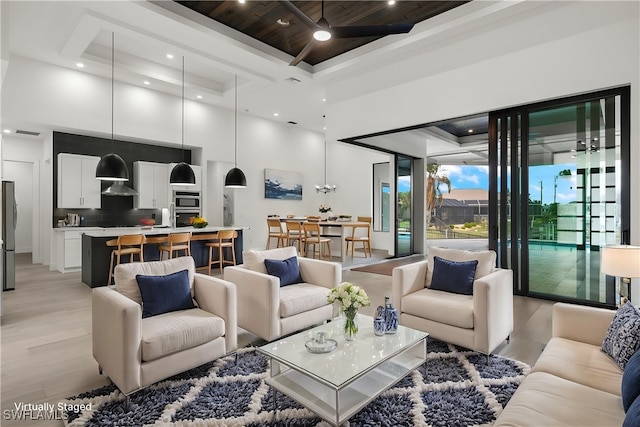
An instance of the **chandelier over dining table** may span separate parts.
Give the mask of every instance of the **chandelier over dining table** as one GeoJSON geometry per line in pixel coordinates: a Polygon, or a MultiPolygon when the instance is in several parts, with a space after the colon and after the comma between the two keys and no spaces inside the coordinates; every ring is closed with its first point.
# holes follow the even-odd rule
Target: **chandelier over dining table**
{"type": "Polygon", "coordinates": [[[325,139],[324,144],[324,185],[317,185],[315,186],[316,192],[320,193],[324,193],[335,192],[336,190],[336,185],[331,185],[327,184],[327,143],[325,139]]]}

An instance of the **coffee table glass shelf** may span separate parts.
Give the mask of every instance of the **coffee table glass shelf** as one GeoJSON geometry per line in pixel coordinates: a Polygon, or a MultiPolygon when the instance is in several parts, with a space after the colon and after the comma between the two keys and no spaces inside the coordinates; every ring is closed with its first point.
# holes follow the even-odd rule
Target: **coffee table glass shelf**
{"type": "MultiPolygon", "coordinates": [[[[402,326],[398,327],[398,333],[379,336],[374,334],[372,317],[358,314],[359,333],[355,341],[345,341],[342,332],[344,320],[339,319],[259,347],[258,351],[270,358],[270,377],[266,381],[268,385],[292,398],[332,425],[339,426],[377,397],[426,361],[427,348],[426,343],[427,333],[402,326]],[[327,353],[311,353],[304,345],[315,338],[318,332],[324,332],[326,338],[337,341],[337,349],[327,353]]],[[[274,413],[277,417],[277,407],[274,413]]]]}

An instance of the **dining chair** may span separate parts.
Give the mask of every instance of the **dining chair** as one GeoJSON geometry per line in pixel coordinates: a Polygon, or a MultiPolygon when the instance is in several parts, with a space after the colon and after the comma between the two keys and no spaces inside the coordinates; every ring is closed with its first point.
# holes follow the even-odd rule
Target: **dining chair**
{"type": "Polygon", "coordinates": [[[274,218],[271,217],[267,218],[268,230],[268,237],[266,246],[266,250],[270,248],[270,243],[272,238],[277,238],[277,247],[284,247],[285,245],[284,243],[287,237],[286,233],[282,227],[282,223],[279,218],[274,218]]]}
{"type": "Polygon", "coordinates": [[[320,225],[318,222],[303,222],[303,228],[305,236],[305,254],[308,254],[308,245],[313,245],[312,258],[315,258],[316,252],[318,253],[318,259],[323,258],[323,245],[326,245],[327,251],[327,260],[331,261],[331,238],[326,238],[321,236],[320,225]],[[319,249],[315,249],[317,245],[319,249]]]}
{"type": "Polygon", "coordinates": [[[238,233],[234,230],[220,230],[217,234],[217,239],[214,241],[205,243],[205,246],[209,248],[208,270],[208,274],[211,275],[211,265],[217,263],[219,264],[220,273],[222,273],[224,264],[236,265],[235,248],[235,239],[238,233]],[[224,257],[224,251],[225,247],[231,249],[231,260],[226,260],[224,257]],[[213,260],[213,249],[217,247],[218,253],[218,260],[213,260]]]}
{"type": "MultiPolygon", "coordinates": [[[[134,255],[138,255],[139,262],[144,262],[143,247],[145,240],[145,236],[142,234],[134,234],[132,235],[120,235],[115,241],[115,249],[112,249],[108,280],[107,285],[110,285],[113,277],[113,273],[115,266],[121,263],[121,257],[128,254],[130,263],[134,260],[134,255]],[[114,266],[114,260],[116,261],[114,266]]],[[[113,244],[111,239],[106,245],[113,244]]]]}
{"type": "Polygon", "coordinates": [[[351,244],[351,257],[354,258],[354,249],[356,243],[362,243],[364,253],[366,258],[368,253],[370,258],[372,257],[371,246],[371,229],[372,217],[368,216],[357,216],[357,222],[367,223],[367,225],[356,225],[352,226],[352,231],[351,236],[345,237],[346,245],[346,249],[347,253],[351,244]]]}
{"type": "Polygon", "coordinates": [[[184,251],[186,257],[191,255],[190,245],[191,237],[191,232],[185,232],[181,233],[172,233],[168,235],[166,244],[162,244],[159,246],[160,256],[161,261],[165,252],[167,253],[168,259],[172,259],[174,255],[178,255],[180,251],[184,251]]]}
{"type": "Polygon", "coordinates": [[[285,223],[287,232],[287,244],[291,246],[297,244],[300,255],[304,257],[305,251],[305,235],[303,227],[301,222],[297,221],[288,221],[285,223]]]}

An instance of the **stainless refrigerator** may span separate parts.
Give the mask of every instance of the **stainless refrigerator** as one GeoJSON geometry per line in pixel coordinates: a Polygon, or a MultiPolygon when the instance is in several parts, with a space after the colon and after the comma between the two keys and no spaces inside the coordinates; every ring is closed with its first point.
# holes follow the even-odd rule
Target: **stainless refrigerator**
{"type": "Polygon", "coordinates": [[[12,181],[2,181],[2,277],[3,290],[15,290],[15,244],[16,242],[15,235],[17,220],[17,206],[15,198],[15,183],[12,181]]]}

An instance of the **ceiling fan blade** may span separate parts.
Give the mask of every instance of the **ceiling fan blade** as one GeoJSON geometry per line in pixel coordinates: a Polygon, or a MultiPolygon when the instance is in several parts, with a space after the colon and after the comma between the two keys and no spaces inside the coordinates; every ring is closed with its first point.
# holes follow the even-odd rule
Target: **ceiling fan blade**
{"type": "Polygon", "coordinates": [[[318,29],[320,27],[314,21],[305,14],[297,7],[294,4],[287,0],[282,0],[278,2],[283,6],[309,27],[314,30],[318,29]]]}
{"type": "Polygon", "coordinates": [[[307,55],[316,44],[317,43],[316,39],[312,38],[310,40],[289,65],[291,66],[295,66],[301,62],[307,55]]]}
{"type": "Polygon", "coordinates": [[[410,32],[414,25],[415,24],[390,24],[386,25],[356,26],[335,27],[331,27],[332,37],[337,38],[365,37],[370,36],[382,36],[394,34],[401,34],[410,32]]]}

